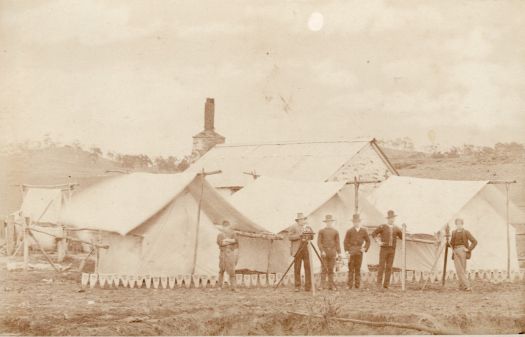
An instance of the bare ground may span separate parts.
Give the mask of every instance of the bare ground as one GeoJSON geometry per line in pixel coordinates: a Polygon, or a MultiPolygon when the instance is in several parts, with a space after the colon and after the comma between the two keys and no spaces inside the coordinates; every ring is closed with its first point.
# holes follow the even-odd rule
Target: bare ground
{"type": "Polygon", "coordinates": [[[462,334],[511,334],[525,331],[525,282],[493,284],[482,281],[474,282],[474,291],[470,293],[457,291],[455,282],[450,282],[443,288],[433,283],[424,291],[420,291],[421,284],[411,284],[406,292],[395,286],[389,291],[380,291],[367,284],[364,289],[357,290],[321,291],[314,297],[308,292],[294,293],[291,288],[284,287],[277,290],[266,288],[241,289],[236,294],[227,290],[207,289],[137,289],[121,288],[103,289],[99,288],[80,290],[80,274],[75,272],[58,274],[52,271],[6,271],[4,258],[0,259],[0,334],[31,335],[300,335],[411,334],[426,333],[421,331],[388,327],[375,327],[300,316],[290,313],[292,311],[322,315],[331,312],[338,316],[380,322],[412,323],[462,334]]]}

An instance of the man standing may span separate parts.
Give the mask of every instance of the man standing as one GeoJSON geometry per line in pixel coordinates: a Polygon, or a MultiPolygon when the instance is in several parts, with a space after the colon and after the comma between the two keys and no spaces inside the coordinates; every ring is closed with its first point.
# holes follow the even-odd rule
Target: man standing
{"type": "Polygon", "coordinates": [[[230,286],[232,291],[235,291],[236,285],[235,269],[236,267],[238,255],[238,243],[237,234],[233,230],[228,220],[224,220],[220,232],[217,237],[217,243],[220,249],[219,274],[219,285],[222,289],[224,274],[225,270],[227,272],[230,280],[230,286]]]}
{"type": "Polygon", "coordinates": [[[311,291],[311,272],[308,247],[309,241],[313,235],[313,231],[306,223],[306,218],[302,213],[298,213],[296,219],[295,218],[296,223],[288,228],[289,235],[289,239],[291,242],[291,255],[294,256],[294,268],[295,290],[296,292],[300,291],[301,283],[301,262],[303,263],[305,271],[305,291],[311,291]]]}
{"type": "Polygon", "coordinates": [[[325,288],[326,284],[326,278],[328,275],[328,289],[332,290],[336,290],[336,288],[333,280],[334,268],[337,256],[341,255],[340,246],[339,234],[337,230],[333,228],[334,219],[331,214],[326,214],[324,220],[326,227],[320,230],[317,243],[319,248],[324,266],[322,266],[321,279],[321,289],[325,288]]]}
{"type": "Polygon", "coordinates": [[[361,276],[360,273],[362,262],[363,253],[368,251],[370,245],[370,241],[367,229],[361,227],[361,220],[359,214],[354,214],[352,219],[353,227],[346,232],[344,243],[345,252],[349,255],[348,270],[348,284],[347,282],[348,289],[352,289],[354,283],[357,290],[360,286],[360,280],[361,276]],[[363,248],[363,243],[365,244],[363,248]]]}
{"type": "Polygon", "coordinates": [[[380,247],[379,265],[377,279],[377,285],[379,288],[383,284],[383,288],[388,289],[390,282],[392,267],[395,255],[396,245],[396,238],[402,239],[402,232],[400,228],[394,225],[396,215],[393,210],[389,210],[387,214],[387,223],[380,226],[372,232],[372,237],[380,236],[380,247]],[[383,282],[383,272],[385,277],[383,282]]]}
{"type": "Polygon", "coordinates": [[[471,291],[470,283],[469,283],[466,272],[467,269],[466,260],[470,259],[471,251],[477,246],[477,241],[469,231],[463,228],[464,224],[463,219],[457,218],[459,219],[455,219],[456,230],[453,230],[449,244],[453,251],[452,257],[458,278],[460,290],[471,291]]]}

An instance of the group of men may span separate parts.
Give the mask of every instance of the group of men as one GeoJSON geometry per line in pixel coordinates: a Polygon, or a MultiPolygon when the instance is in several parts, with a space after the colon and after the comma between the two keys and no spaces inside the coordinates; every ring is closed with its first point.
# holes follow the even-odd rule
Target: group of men
{"type": "MultiPolygon", "coordinates": [[[[346,231],[343,243],[344,250],[348,261],[348,270],[347,289],[360,289],[363,254],[367,252],[370,246],[370,236],[378,241],[380,246],[379,263],[377,274],[377,287],[385,289],[389,288],[397,241],[403,239],[402,230],[394,223],[397,216],[393,210],[389,210],[386,217],[387,223],[379,226],[369,235],[367,228],[362,227],[362,220],[359,214],[354,214],[352,218],[352,227],[346,231]]],[[[301,291],[301,267],[304,266],[305,274],[304,291],[311,291],[311,278],[310,251],[309,246],[315,234],[311,227],[307,225],[307,217],[302,213],[298,213],[294,224],[287,229],[294,266],[294,281],[295,291],[301,291]]],[[[317,243],[322,263],[321,274],[321,289],[336,290],[334,279],[334,271],[336,263],[342,257],[339,233],[333,226],[336,220],[328,213],[324,218],[325,227],[318,232],[317,243]]],[[[470,258],[471,252],[478,243],[471,233],[463,228],[463,219],[455,219],[456,230],[452,232],[451,241],[447,243],[452,249],[452,256],[458,277],[460,290],[470,291],[471,289],[466,272],[466,260],[470,258]]],[[[228,221],[224,221],[221,230],[217,238],[217,243],[220,248],[219,283],[222,287],[224,272],[228,273],[231,281],[230,288],[235,291],[236,286],[235,269],[238,259],[238,252],[239,242],[236,234],[228,221]]]]}

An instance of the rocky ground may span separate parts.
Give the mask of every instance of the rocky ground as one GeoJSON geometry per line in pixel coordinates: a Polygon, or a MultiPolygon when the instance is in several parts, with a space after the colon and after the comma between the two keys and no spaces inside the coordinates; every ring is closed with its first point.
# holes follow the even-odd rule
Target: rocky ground
{"type": "Polygon", "coordinates": [[[361,290],[320,291],[314,296],[306,292],[297,293],[286,287],[275,290],[267,288],[240,289],[236,294],[228,290],[208,289],[151,289],[107,288],[81,289],[79,273],[70,271],[60,274],[53,271],[6,271],[6,257],[0,259],[0,334],[27,335],[302,335],[407,334],[426,334],[430,332],[403,328],[373,326],[331,320],[317,317],[299,316],[293,312],[315,315],[345,317],[381,323],[394,322],[415,325],[460,334],[513,334],[525,331],[525,282],[495,284],[484,281],[475,281],[472,293],[457,291],[455,281],[448,282],[444,288],[437,284],[431,284],[422,292],[420,284],[411,284],[404,293],[397,285],[387,291],[380,291],[368,284],[361,290]]]}

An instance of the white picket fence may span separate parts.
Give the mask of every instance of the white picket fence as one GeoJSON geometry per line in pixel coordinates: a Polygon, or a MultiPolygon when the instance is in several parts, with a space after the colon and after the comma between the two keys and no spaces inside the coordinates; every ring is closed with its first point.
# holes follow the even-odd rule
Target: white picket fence
{"type": "MultiPolygon", "coordinates": [[[[159,276],[143,275],[145,276],[106,274],[96,274],[82,273],[81,280],[81,286],[93,288],[97,287],[132,288],[174,289],[179,288],[208,288],[219,287],[217,275],[193,275],[159,276]]],[[[503,282],[517,282],[524,281],[525,271],[512,272],[510,279],[507,279],[507,272],[502,270],[477,270],[468,272],[469,279],[496,283],[503,282]]],[[[274,287],[282,277],[282,273],[275,274],[236,274],[237,287],[253,288],[260,287],[274,287]]],[[[422,282],[433,283],[441,282],[443,272],[423,272],[407,271],[406,283],[418,283],[422,282]]],[[[375,284],[378,272],[361,273],[361,284],[375,284]]],[[[335,272],[334,281],[340,284],[346,283],[347,277],[347,272],[335,272]]],[[[293,274],[289,273],[284,278],[281,284],[282,287],[293,286],[294,282],[293,274]]],[[[391,276],[391,284],[401,284],[401,272],[394,272],[391,276]]],[[[455,271],[448,271],[445,278],[450,281],[458,279],[455,271]]],[[[315,273],[314,278],[316,284],[320,284],[320,275],[315,273]]],[[[225,282],[230,281],[225,274],[225,282]]],[[[304,283],[304,273],[302,277],[304,283]]]]}

